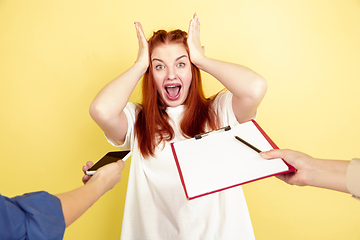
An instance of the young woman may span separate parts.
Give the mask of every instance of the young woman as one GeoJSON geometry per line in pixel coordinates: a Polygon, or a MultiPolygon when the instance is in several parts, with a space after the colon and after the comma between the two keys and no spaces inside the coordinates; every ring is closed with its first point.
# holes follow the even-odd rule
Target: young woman
{"type": "Polygon", "coordinates": [[[261,76],[246,67],[209,58],[205,54],[200,42],[200,21],[196,13],[190,23],[188,34],[180,29],[169,32],[158,30],[147,42],[140,23],[135,23],[139,45],[138,59],[133,66],[102,89],[91,104],[90,113],[92,117],[105,133],[110,143],[122,149],[132,149],[131,166],[121,235],[123,239],[254,239],[251,222],[241,187],[235,188],[190,201],[186,199],[170,148],[170,143],[193,137],[197,134],[227,125],[235,125],[249,120],[255,117],[257,109],[266,92],[267,83],[261,76]],[[210,98],[205,98],[201,83],[200,70],[207,72],[221,82],[227,89],[210,98]],[[141,77],[143,77],[143,96],[141,105],[128,102],[130,95],[141,77]]]}

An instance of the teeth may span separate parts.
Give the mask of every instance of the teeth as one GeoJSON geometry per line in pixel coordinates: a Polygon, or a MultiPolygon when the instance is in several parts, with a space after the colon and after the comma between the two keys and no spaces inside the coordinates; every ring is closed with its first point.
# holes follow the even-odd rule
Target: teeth
{"type": "Polygon", "coordinates": [[[165,87],[166,91],[168,91],[168,89],[172,89],[179,88],[181,87],[178,85],[170,85],[165,87]]]}

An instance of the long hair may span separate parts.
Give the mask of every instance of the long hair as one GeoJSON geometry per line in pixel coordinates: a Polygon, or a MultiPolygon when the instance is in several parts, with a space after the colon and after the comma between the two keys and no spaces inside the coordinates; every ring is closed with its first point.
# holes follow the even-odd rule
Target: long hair
{"type": "MultiPolygon", "coordinates": [[[[144,157],[149,156],[154,156],[155,148],[163,141],[171,141],[174,137],[174,131],[169,123],[169,117],[166,112],[166,105],[162,100],[158,93],[153,76],[151,60],[150,65],[143,77],[142,90],[142,107],[139,111],[135,125],[135,132],[138,138],[139,147],[141,153],[144,157]]],[[[210,130],[218,128],[218,121],[214,112],[210,107],[213,98],[206,98],[203,91],[200,71],[193,63],[191,67],[192,74],[192,78],[188,96],[184,103],[185,107],[183,119],[181,120],[180,127],[183,135],[188,138],[194,137],[197,134],[210,130]]],[[[175,30],[168,32],[163,29],[153,33],[153,36],[148,40],[149,46],[149,57],[154,48],[162,44],[171,44],[169,43],[183,44],[189,55],[187,40],[187,33],[181,30],[175,30]]]]}

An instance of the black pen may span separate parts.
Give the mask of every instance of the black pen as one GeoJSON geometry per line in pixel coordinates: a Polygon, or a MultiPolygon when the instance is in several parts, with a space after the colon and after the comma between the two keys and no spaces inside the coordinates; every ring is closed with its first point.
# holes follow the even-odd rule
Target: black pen
{"type": "Polygon", "coordinates": [[[262,151],[260,150],[244,140],[237,136],[234,137],[241,142],[254,150],[259,153],[262,151]]]}

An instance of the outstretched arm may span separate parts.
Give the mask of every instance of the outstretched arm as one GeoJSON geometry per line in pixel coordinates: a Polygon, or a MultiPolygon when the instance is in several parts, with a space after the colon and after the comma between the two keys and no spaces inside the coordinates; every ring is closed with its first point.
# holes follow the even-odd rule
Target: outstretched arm
{"type": "Polygon", "coordinates": [[[56,195],[61,201],[66,227],[67,227],[77,219],[89,208],[104,194],[108,191],[112,189],[122,178],[121,171],[124,167],[125,163],[121,160],[107,165],[99,169],[92,177],[88,179],[87,183],[83,186],[68,192],[56,195]]]}
{"type": "Polygon", "coordinates": [[[149,65],[149,61],[148,44],[140,23],[136,22],[135,24],[139,45],[139,50],[137,59],[135,63],[131,68],[109,83],[97,94],[90,107],[90,115],[105,133],[108,136],[113,139],[120,141],[124,141],[127,128],[127,120],[123,111],[130,97],[130,96],[136,85],[146,71],[149,65]]]}
{"type": "Polygon", "coordinates": [[[312,186],[335,190],[348,193],[349,192],[346,185],[346,175],[349,161],[337,160],[331,160],[317,159],[303,153],[291,150],[283,149],[275,149],[266,152],[262,152],[261,156],[266,159],[281,158],[298,170],[294,173],[290,173],[276,176],[280,179],[291,185],[306,186],[312,186]]]}
{"type": "Polygon", "coordinates": [[[229,91],[233,93],[233,109],[238,121],[241,123],[246,121],[254,117],[257,109],[265,94],[267,89],[267,84],[265,79],[255,72],[243,66],[236,64],[221,61],[206,57],[204,53],[204,49],[201,45],[200,40],[200,21],[196,13],[190,23],[188,35],[188,43],[191,62],[197,66],[200,69],[210,74],[222,83],[229,91]]]}

